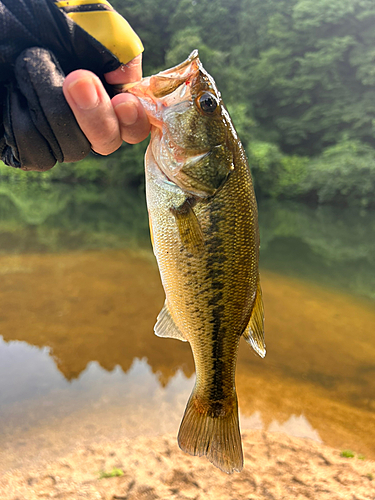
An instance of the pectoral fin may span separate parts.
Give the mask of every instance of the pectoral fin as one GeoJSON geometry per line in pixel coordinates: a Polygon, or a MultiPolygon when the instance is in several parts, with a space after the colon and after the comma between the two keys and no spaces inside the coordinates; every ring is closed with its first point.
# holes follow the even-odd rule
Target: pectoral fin
{"type": "Polygon", "coordinates": [[[180,236],[181,242],[190,253],[197,253],[202,249],[204,245],[202,228],[192,207],[193,201],[189,198],[179,207],[170,209],[176,220],[180,236]]]}
{"type": "Polygon", "coordinates": [[[264,313],[261,288],[259,279],[258,277],[258,282],[256,295],[254,304],[250,320],[243,334],[245,339],[252,347],[257,353],[260,357],[264,358],[266,353],[266,348],[264,338],[264,313]]]}
{"type": "Polygon", "coordinates": [[[160,337],[173,338],[181,340],[185,342],[186,340],[181,332],[175,323],[168,308],[167,302],[166,301],[163,307],[157,318],[157,322],[154,328],[155,334],[160,337]]]}

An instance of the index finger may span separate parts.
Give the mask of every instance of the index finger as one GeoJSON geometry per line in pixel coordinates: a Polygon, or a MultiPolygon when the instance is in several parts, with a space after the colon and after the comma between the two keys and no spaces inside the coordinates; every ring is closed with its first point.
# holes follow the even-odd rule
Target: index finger
{"type": "MultiPolygon", "coordinates": [[[[150,125],[146,114],[139,100],[135,97],[129,94],[124,94],[120,93],[111,99],[119,123],[121,136],[123,140],[131,144],[138,143],[147,137],[150,131],[150,125]]],[[[127,64],[122,66],[115,71],[105,74],[105,78],[108,83],[114,85],[130,83],[140,81],[142,77],[142,53],[127,64]]]]}
{"type": "Polygon", "coordinates": [[[142,77],[142,53],[126,64],[121,66],[117,69],[104,75],[107,83],[113,85],[130,83],[140,81],[142,77]]]}

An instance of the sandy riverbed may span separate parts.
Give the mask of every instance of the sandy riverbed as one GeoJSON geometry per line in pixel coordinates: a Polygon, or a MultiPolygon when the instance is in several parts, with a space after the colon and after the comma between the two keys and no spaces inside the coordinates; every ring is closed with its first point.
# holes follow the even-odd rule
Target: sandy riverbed
{"type": "Polygon", "coordinates": [[[292,499],[347,500],[375,500],[375,462],[367,459],[341,457],[339,451],[310,440],[289,437],[283,434],[252,431],[243,434],[245,468],[240,474],[226,475],[211,465],[205,458],[191,457],[181,452],[177,446],[175,436],[141,437],[97,445],[78,447],[72,452],[56,461],[50,461],[25,469],[8,471],[0,479],[0,496],[2,500],[34,500],[44,498],[57,498],[61,500],[97,499],[110,500],[156,500],[160,499],[183,500],[191,499],[240,500],[288,500],[292,499]],[[124,471],[122,476],[99,479],[100,471],[110,472],[115,468],[124,471]]]}

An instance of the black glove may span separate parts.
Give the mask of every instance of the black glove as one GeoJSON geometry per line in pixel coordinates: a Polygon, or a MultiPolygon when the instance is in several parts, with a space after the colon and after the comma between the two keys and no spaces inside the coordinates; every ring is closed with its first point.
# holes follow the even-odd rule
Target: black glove
{"type": "Polygon", "coordinates": [[[8,165],[26,170],[46,170],[52,168],[56,162],[71,162],[83,159],[90,151],[90,144],[80,129],[62,93],[62,86],[64,79],[64,73],[51,51],[37,47],[33,47],[22,52],[15,62],[14,73],[16,81],[9,84],[5,102],[3,118],[4,133],[0,141],[0,150],[2,161],[8,165]]]}
{"type": "MultiPolygon", "coordinates": [[[[56,7],[50,0],[0,0],[0,157],[6,164],[26,170],[48,170],[58,161],[77,161],[85,157],[90,150],[90,145],[80,129],[62,93],[62,84],[66,74],[80,68],[92,71],[100,77],[120,66],[120,61],[113,53],[56,7]]],[[[97,4],[94,8],[99,11],[102,4],[97,4]]],[[[112,8],[105,4],[106,11],[112,8]]]]}

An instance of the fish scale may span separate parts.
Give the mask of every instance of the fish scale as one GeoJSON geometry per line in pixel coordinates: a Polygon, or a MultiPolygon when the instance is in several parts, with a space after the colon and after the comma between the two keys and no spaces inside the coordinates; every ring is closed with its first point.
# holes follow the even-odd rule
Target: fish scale
{"type": "Polygon", "coordinates": [[[167,299],[155,326],[156,335],[188,341],[192,349],[196,370],[196,383],[187,405],[178,436],[179,446],[192,455],[205,455],[216,466],[228,473],[242,470],[243,460],[235,385],[235,371],[239,342],[242,334],[262,358],[265,353],[263,330],[263,310],[258,268],[259,252],[259,237],[256,202],[246,156],[213,80],[202,67],[195,51],[187,61],[176,67],[144,80],[130,89],[144,104],[152,126],[151,141],[145,156],[146,178],[146,193],[153,247],[167,299]],[[195,140],[193,131],[199,136],[195,140]]]}

